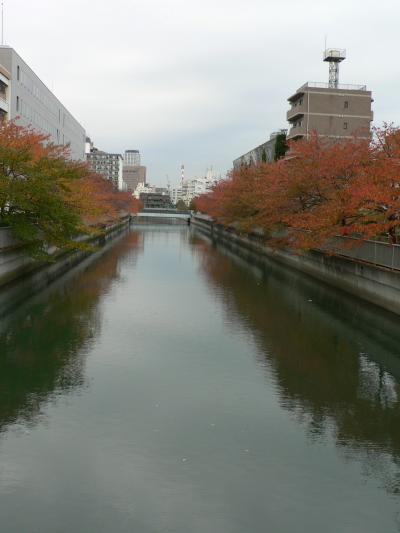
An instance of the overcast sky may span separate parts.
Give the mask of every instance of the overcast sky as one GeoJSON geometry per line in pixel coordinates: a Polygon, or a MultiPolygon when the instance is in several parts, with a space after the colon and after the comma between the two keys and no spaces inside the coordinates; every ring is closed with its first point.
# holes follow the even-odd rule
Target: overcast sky
{"type": "Polygon", "coordinates": [[[390,121],[400,124],[400,76],[398,64],[400,4],[398,0],[196,0],[5,0],[5,42],[17,51],[82,124],[99,149],[120,153],[127,149],[140,149],[143,162],[148,168],[148,182],[164,186],[167,173],[173,185],[178,182],[181,162],[185,164],[187,176],[202,175],[211,164],[222,175],[231,167],[233,159],[269,138],[269,133],[286,126],[287,97],[306,81],[328,81],[328,65],[322,62],[325,34],[329,46],[346,48],[348,57],[341,67],[341,83],[364,83],[373,91],[375,124],[390,121]]]}

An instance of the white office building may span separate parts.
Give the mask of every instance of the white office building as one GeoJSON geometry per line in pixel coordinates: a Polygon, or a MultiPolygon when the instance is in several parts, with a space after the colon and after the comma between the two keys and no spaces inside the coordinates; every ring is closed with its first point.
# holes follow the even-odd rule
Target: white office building
{"type": "Polygon", "coordinates": [[[6,46],[0,46],[0,116],[13,121],[22,126],[30,126],[36,130],[49,136],[52,143],[59,145],[70,145],[71,159],[78,160],[85,160],[85,130],[79,123],[16,52],[13,48],[6,46]]]}

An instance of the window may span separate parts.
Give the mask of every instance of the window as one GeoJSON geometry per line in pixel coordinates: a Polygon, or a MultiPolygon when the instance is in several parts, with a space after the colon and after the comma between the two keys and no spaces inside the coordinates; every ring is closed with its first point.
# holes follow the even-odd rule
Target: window
{"type": "Polygon", "coordinates": [[[17,96],[16,99],[16,109],[18,113],[20,106],[19,100],[19,96],[17,96]]]}
{"type": "Polygon", "coordinates": [[[299,105],[302,105],[303,103],[303,99],[301,98],[299,102],[299,105]]]}
{"type": "Polygon", "coordinates": [[[344,101],[344,107],[346,110],[349,106],[349,102],[348,101],[344,101]]]}
{"type": "Polygon", "coordinates": [[[346,122],[344,122],[343,127],[343,129],[347,130],[348,128],[348,123],[346,122]]]}
{"type": "Polygon", "coordinates": [[[20,78],[20,66],[17,66],[17,79],[19,82],[20,78]]]}

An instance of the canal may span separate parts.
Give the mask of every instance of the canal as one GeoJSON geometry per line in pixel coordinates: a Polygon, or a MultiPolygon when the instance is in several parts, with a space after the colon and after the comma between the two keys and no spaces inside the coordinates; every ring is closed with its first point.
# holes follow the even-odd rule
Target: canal
{"type": "Polygon", "coordinates": [[[83,265],[2,317],[0,327],[0,516],[2,533],[290,533],[388,533],[400,531],[400,330],[396,318],[282,267],[258,268],[207,241],[205,237],[186,227],[161,225],[133,228],[118,239],[95,261],[83,265]]]}

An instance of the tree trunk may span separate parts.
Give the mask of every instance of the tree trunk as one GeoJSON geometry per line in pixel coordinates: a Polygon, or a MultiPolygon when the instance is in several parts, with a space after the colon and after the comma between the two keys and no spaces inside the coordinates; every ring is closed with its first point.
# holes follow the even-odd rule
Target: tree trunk
{"type": "Polygon", "coordinates": [[[391,227],[388,232],[389,234],[391,244],[397,244],[397,238],[395,230],[395,227],[391,227]]]}

